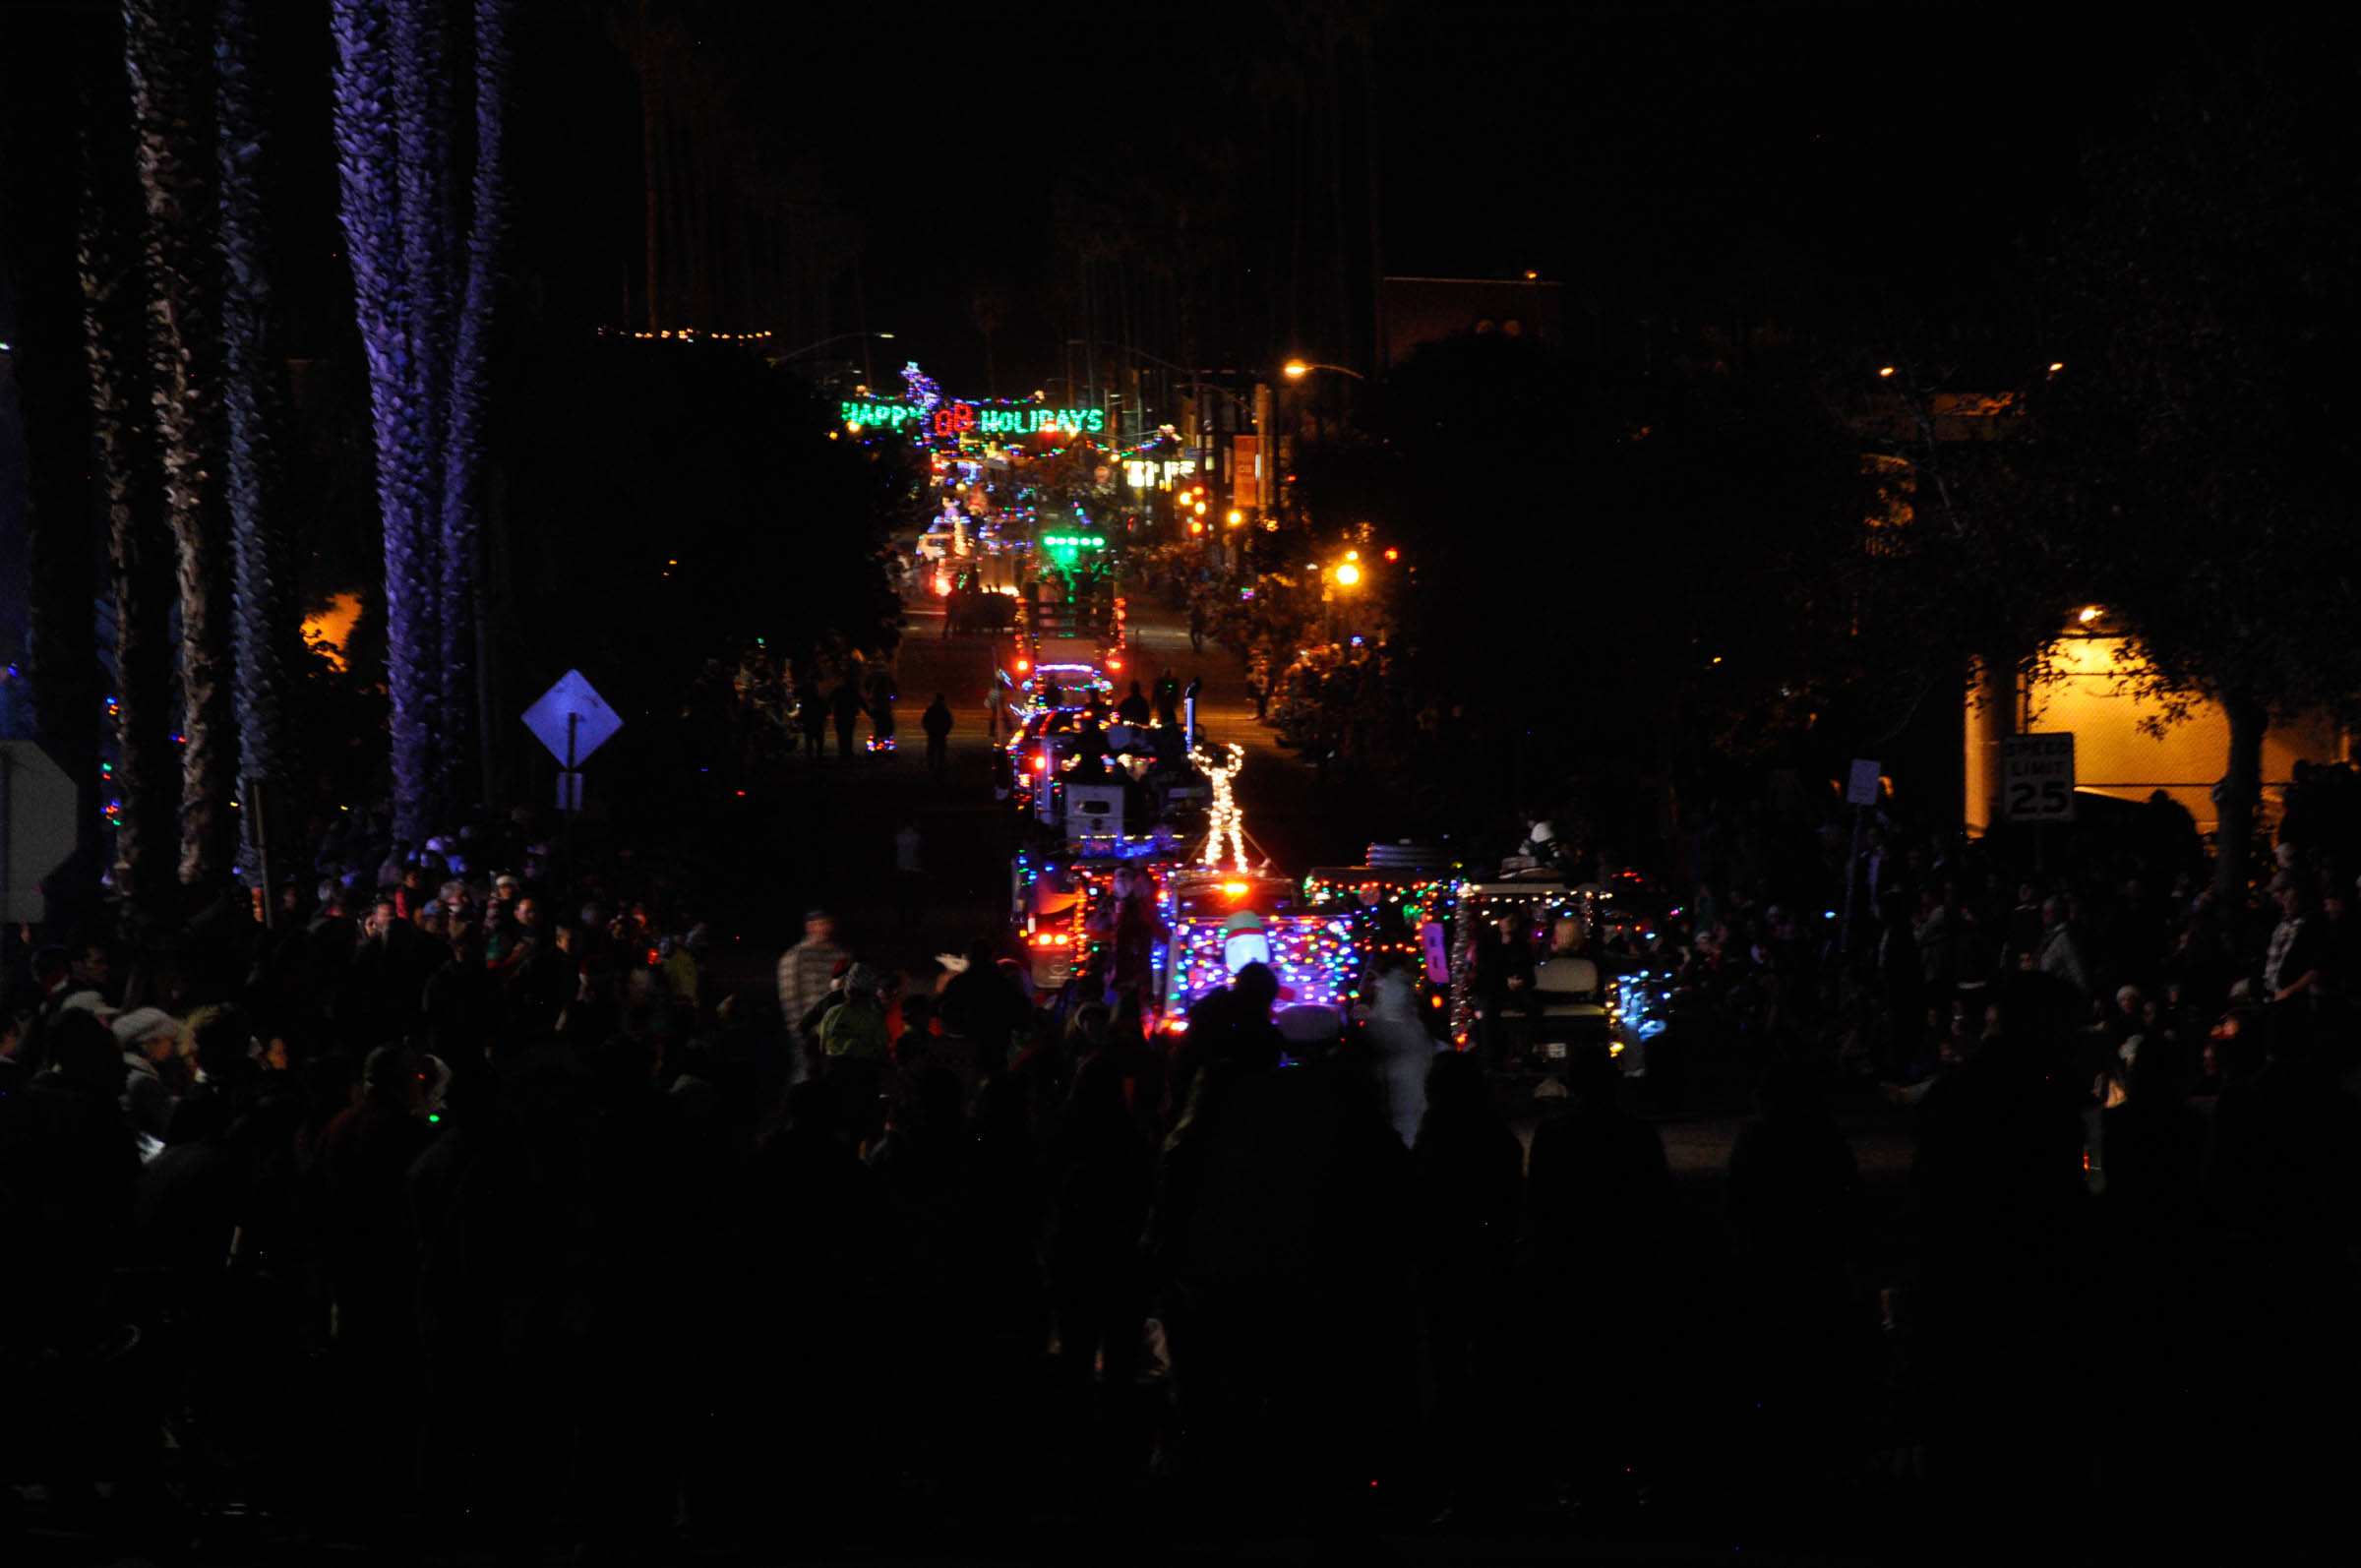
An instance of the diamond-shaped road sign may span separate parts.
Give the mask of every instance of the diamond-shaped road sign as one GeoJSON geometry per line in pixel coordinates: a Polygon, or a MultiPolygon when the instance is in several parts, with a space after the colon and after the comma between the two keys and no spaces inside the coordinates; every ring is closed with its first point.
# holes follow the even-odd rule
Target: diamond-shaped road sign
{"type": "Polygon", "coordinates": [[[10,923],[40,921],[46,912],[39,884],[75,850],[77,794],[74,783],[38,746],[29,741],[0,742],[0,919],[10,923]]]}
{"type": "Polygon", "coordinates": [[[522,720],[565,768],[575,767],[621,729],[622,720],[576,669],[560,678],[524,714],[522,720]]]}

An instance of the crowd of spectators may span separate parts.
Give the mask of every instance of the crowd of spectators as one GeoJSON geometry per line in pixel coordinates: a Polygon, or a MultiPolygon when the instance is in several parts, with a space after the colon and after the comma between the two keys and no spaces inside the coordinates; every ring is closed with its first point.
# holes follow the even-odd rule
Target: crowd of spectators
{"type": "Polygon", "coordinates": [[[817,911],[770,986],[716,995],[694,929],[673,937],[650,905],[552,887],[417,857],[355,901],[339,879],[155,971],[95,942],[33,950],[7,1003],[0,1079],[0,1212],[19,1267],[0,1330],[15,1384],[0,1460],[18,1508],[161,1537],[261,1528],[413,1550],[432,1539],[526,1556],[566,1543],[592,1560],[654,1562],[687,1543],[777,1552],[904,1543],[1017,1551],[1046,1521],[1091,1519],[1119,1556],[1160,1518],[1207,1534],[1303,1531],[1348,1552],[1382,1528],[1570,1529],[1811,1544],[1876,1539],[1938,1507],[1953,1540],[2163,1539],[2231,1524],[2178,1521],[2176,1499],[2275,1488],[2271,1526],[2289,1540],[2333,1498],[2334,1446],[2297,1440],[2346,1396],[2361,1115],[2344,1083],[2351,1042],[2342,774],[2312,777],[2287,811],[2263,912],[2201,887],[2202,845],[2166,808],[2028,880],[1986,846],[1872,823],[1843,931],[1849,839],[1737,813],[1699,836],[1699,887],[1671,927],[1692,985],[1753,989],[1758,1100],[1718,1176],[1688,1187],[1604,1057],[1577,1052],[1538,1117],[1506,1098],[1479,1055],[1436,1054],[1405,1123],[1399,1064],[1283,1042],[1258,965],[1194,1009],[1184,1035],[1147,1037],[1135,1010],[1036,1008],[990,941],[919,978],[846,948],[817,911]],[[1916,1141],[1910,1240],[1879,1236],[1836,1103],[1856,1058],[1906,1102],[1916,1141]]]}

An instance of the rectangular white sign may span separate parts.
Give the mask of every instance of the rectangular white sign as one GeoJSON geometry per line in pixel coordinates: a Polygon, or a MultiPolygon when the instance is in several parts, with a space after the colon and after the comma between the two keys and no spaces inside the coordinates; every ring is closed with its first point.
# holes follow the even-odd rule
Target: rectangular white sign
{"type": "Polygon", "coordinates": [[[2002,741],[2003,754],[2001,814],[2004,819],[2023,822],[2073,821],[2075,816],[2075,738],[2071,732],[2007,736],[2002,741]]]}

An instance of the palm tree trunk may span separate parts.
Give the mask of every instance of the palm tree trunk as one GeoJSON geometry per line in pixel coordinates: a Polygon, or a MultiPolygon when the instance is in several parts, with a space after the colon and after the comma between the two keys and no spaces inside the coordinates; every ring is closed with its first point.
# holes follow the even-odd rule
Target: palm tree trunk
{"type": "Polygon", "coordinates": [[[412,301],[405,332],[410,373],[406,394],[419,434],[408,450],[424,510],[420,537],[425,556],[421,569],[433,606],[429,619],[433,715],[427,759],[428,811],[438,826],[452,817],[453,754],[467,755],[465,713],[450,712],[448,668],[464,641],[466,616],[448,593],[451,567],[442,514],[447,468],[446,440],[454,334],[450,321],[452,212],[449,56],[442,0],[393,0],[390,36],[395,121],[396,180],[404,285],[412,301]]]}
{"type": "Polygon", "coordinates": [[[230,874],[235,832],[231,807],[237,764],[231,672],[227,552],[222,547],[222,496],[212,465],[220,444],[218,354],[207,307],[218,292],[212,271],[215,211],[211,169],[202,150],[210,146],[211,104],[197,87],[208,41],[189,0],[128,0],[126,41],[141,185],[145,201],[151,353],[167,519],[174,538],[180,613],[181,766],[180,878],[185,885],[211,890],[230,874]]]}
{"type": "Polygon", "coordinates": [[[487,808],[489,756],[477,711],[481,656],[479,616],[482,546],[479,525],[486,366],[506,199],[503,159],[505,86],[509,61],[507,0],[474,0],[475,146],[463,283],[452,352],[443,456],[441,597],[442,645],[440,704],[445,730],[443,798],[452,803],[480,798],[487,808]]]}
{"type": "Polygon", "coordinates": [[[122,78],[111,77],[86,114],[77,260],[83,302],[94,466],[107,530],[115,671],[110,706],[116,725],[116,752],[102,806],[116,827],[112,874],[129,926],[163,920],[176,795],[171,738],[170,545],[154,457],[145,336],[145,281],[134,241],[129,101],[121,95],[122,78]]]}
{"type": "Polygon", "coordinates": [[[430,831],[436,774],[434,756],[439,683],[432,663],[440,643],[435,618],[440,585],[435,533],[435,496],[422,485],[422,451],[435,437],[408,362],[414,295],[403,278],[393,69],[383,0],[333,0],[334,136],[338,153],[341,216],[355,282],[356,316],[369,372],[385,557],[384,621],[386,627],[394,836],[415,847],[430,831]]]}
{"type": "Polygon", "coordinates": [[[220,0],[215,50],[219,122],[220,236],[226,274],[222,299],[223,401],[228,423],[227,489],[231,535],[236,707],[245,865],[259,874],[263,844],[282,842],[292,804],[280,798],[279,781],[297,776],[285,717],[289,643],[296,615],[294,571],[276,437],[286,409],[282,362],[273,345],[268,227],[262,193],[265,122],[255,70],[259,49],[252,0],[220,0]]]}

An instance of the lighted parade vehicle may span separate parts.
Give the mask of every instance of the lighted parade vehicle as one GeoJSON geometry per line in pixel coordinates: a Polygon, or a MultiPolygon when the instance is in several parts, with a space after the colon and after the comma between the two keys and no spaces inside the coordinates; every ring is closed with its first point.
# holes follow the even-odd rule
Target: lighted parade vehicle
{"type": "Polygon", "coordinates": [[[1033,665],[1083,664],[1112,676],[1121,676],[1128,662],[1126,641],[1127,610],[1099,533],[1070,528],[1038,530],[1033,537],[1033,566],[1038,574],[1029,587],[1019,586],[1021,608],[1014,657],[1033,665]]]}
{"type": "Polygon", "coordinates": [[[1282,1028],[1287,1029],[1291,1008],[1300,1016],[1327,1014],[1320,1027],[1330,1034],[1342,1029],[1360,993],[1363,959],[1354,919],[1342,909],[1314,907],[1294,877],[1249,866],[1241,817],[1232,784],[1243,761],[1243,750],[1232,744],[1217,753],[1199,750],[1190,758],[1213,792],[1205,839],[1195,863],[1168,877],[1163,912],[1166,934],[1154,976],[1162,1031],[1183,1032],[1189,1008],[1209,994],[1229,986],[1247,963],[1262,962],[1277,978],[1282,1028]]]}
{"type": "Polygon", "coordinates": [[[1008,671],[1012,690],[1011,712],[1020,721],[1042,712],[1083,712],[1096,704],[1110,710],[1115,706],[1114,680],[1096,665],[1083,662],[1057,661],[1038,663],[1020,651],[1011,658],[1008,671]]]}
{"type": "Polygon", "coordinates": [[[1449,946],[1449,1024],[1451,1044],[1462,1050],[1481,1044],[1480,1031],[1492,1030],[1502,1042],[1501,1054],[1551,1071],[1584,1046],[1603,1045],[1625,1075],[1645,1075],[1648,1044],[1665,1030],[1670,1003],[1671,968],[1652,953],[1654,927],[1613,910],[1614,891],[1594,883],[1568,884],[1555,873],[1536,872],[1497,881],[1458,883],[1449,946]],[[1520,957],[1531,965],[1532,990],[1506,996],[1500,1016],[1485,1018],[1481,974],[1486,944],[1492,941],[1524,943],[1520,957]],[[1552,935],[1567,921],[1578,930],[1580,947],[1566,953],[1552,953],[1552,935]]]}
{"type": "Polygon", "coordinates": [[[1362,959],[1349,917],[1305,907],[1296,881],[1287,875],[1199,866],[1172,876],[1166,898],[1168,933],[1159,969],[1162,1028],[1171,1033],[1184,1030],[1187,1010],[1205,995],[1230,985],[1247,962],[1262,962],[1280,983],[1280,1008],[1324,1008],[1334,1012],[1334,1027],[1341,1028],[1359,993],[1362,959]]]}
{"type": "Polygon", "coordinates": [[[1105,800],[1119,801],[1125,818],[1134,823],[1195,824],[1211,805],[1212,785],[1180,748],[1179,732],[1109,721],[1096,727],[1087,708],[1026,707],[1006,750],[1010,802],[1044,828],[1059,836],[1072,836],[1076,820],[1105,815],[1105,800]]]}
{"type": "Polygon", "coordinates": [[[1316,868],[1303,878],[1302,893],[1309,908],[1345,915],[1353,925],[1363,961],[1373,967],[1398,958],[1416,975],[1423,1006],[1438,1027],[1450,984],[1449,932],[1460,878],[1458,866],[1442,851],[1428,847],[1372,844],[1367,865],[1316,868]]]}
{"type": "Polygon", "coordinates": [[[1180,864],[1177,841],[1169,829],[1159,828],[1143,834],[1109,833],[1088,835],[1060,845],[1052,840],[1018,852],[1011,867],[1011,903],[1015,935],[1025,950],[1036,996],[1049,997],[1085,970],[1106,974],[1122,966],[1116,949],[1136,942],[1136,967],[1152,974],[1154,931],[1158,928],[1167,880],[1180,864]]]}
{"type": "MultiPolygon", "coordinates": [[[[1031,675],[1018,682],[1002,670],[999,679],[1008,692],[1007,711],[1010,733],[1005,749],[1012,803],[1039,815],[1038,798],[1043,788],[1074,770],[1094,703],[1101,712],[1112,713],[1105,679],[1078,667],[1031,675]]],[[[1119,746],[1116,726],[1101,726],[1110,754],[1135,744],[1127,735],[1119,746]]]]}
{"type": "Polygon", "coordinates": [[[1060,618],[1056,606],[1033,612],[1028,622],[1023,602],[1018,600],[1012,612],[1017,618],[1001,667],[1018,681],[1032,680],[1039,671],[1088,672],[1088,677],[1111,692],[1118,677],[1127,679],[1128,652],[1118,622],[1100,631],[1078,630],[1060,618]]]}
{"type": "Polygon", "coordinates": [[[1148,750],[1149,732],[1116,724],[1101,731],[1100,766],[1089,766],[1081,745],[1087,732],[1071,710],[1044,710],[1029,719],[1029,784],[1024,793],[1028,835],[1011,866],[1011,912],[1017,935],[1029,958],[1036,995],[1051,995],[1082,972],[1094,970],[1103,978],[1151,984],[1157,967],[1155,934],[1161,930],[1168,878],[1181,866],[1180,826],[1211,792],[1182,759],[1178,774],[1148,750]]]}

